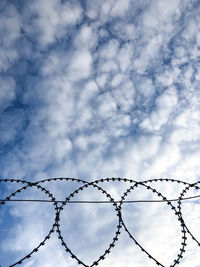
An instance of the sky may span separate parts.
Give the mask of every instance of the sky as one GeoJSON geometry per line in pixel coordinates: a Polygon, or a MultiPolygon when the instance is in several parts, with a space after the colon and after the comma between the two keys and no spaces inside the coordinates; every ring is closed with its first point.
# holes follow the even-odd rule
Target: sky
{"type": "MultiPolygon", "coordinates": [[[[183,0],[78,0],[34,0],[30,1],[14,0],[0,0],[0,179],[12,178],[36,181],[53,177],[74,177],[89,181],[110,177],[124,177],[138,181],[161,177],[179,179],[192,184],[199,180],[200,132],[200,2],[196,0],[187,1],[183,0]]],[[[28,253],[44,239],[54,222],[54,206],[46,203],[13,203],[0,206],[0,265],[4,267],[12,264],[28,253]]],[[[118,223],[115,211],[111,205],[77,204],[68,204],[61,213],[60,224],[66,242],[86,265],[90,266],[108,246],[114,235],[118,223]]],[[[123,217],[127,226],[140,243],[165,266],[170,266],[179,251],[181,239],[181,228],[176,216],[166,204],[145,203],[122,205],[123,217]]],[[[123,229],[118,242],[111,252],[99,265],[103,267],[113,266],[150,267],[156,265],[134,243],[123,229]]],[[[53,267],[57,265],[61,267],[75,267],[79,264],[67,254],[54,233],[46,245],[20,266],[27,267],[53,267]]],[[[69,181],[54,181],[41,184],[62,201],[75,189],[79,188],[80,183],[69,181]]],[[[195,234],[199,224],[199,213],[198,200],[183,203],[182,209],[185,220],[195,234]]],[[[199,246],[188,236],[188,245],[180,266],[200,266],[199,246]]],[[[151,184],[166,197],[178,197],[185,185],[171,182],[158,182],[151,184]]],[[[121,198],[125,190],[131,186],[129,182],[105,182],[100,185],[117,200],[121,198]]],[[[93,200],[109,199],[92,185],[78,194],[72,199],[93,200]]],[[[159,197],[141,185],[128,195],[128,199],[152,199],[159,197]]],[[[48,196],[34,186],[14,197],[44,199],[48,196]]],[[[19,183],[2,183],[0,185],[0,196],[4,197],[23,186],[19,183]]],[[[191,188],[186,192],[188,196],[198,192],[191,188]]]]}

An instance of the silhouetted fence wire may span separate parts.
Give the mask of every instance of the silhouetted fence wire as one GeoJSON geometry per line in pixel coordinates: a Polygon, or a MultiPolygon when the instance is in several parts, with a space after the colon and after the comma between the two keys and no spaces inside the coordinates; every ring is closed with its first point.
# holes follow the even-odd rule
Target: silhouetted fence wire
{"type": "Polygon", "coordinates": [[[187,191],[191,188],[200,189],[199,185],[200,181],[195,183],[189,183],[181,180],[165,178],[157,179],[152,179],[141,181],[137,181],[125,178],[108,178],[91,181],[87,181],[75,178],[50,178],[38,181],[32,182],[24,180],[14,179],[0,179],[0,184],[9,182],[23,184],[21,188],[16,190],[6,197],[0,199],[0,207],[6,205],[7,202],[45,202],[54,204],[55,214],[54,223],[46,236],[32,251],[22,258],[11,265],[10,267],[22,264],[26,260],[30,258],[35,253],[43,246],[45,245],[45,242],[51,238],[52,233],[57,233],[59,239],[66,252],[70,254],[71,256],[77,263],[86,267],[91,267],[99,265],[111,251],[114,246],[115,246],[121,232],[121,228],[124,228],[128,235],[134,242],[149,258],[155,262],[157,266],[165,266],[157,260],[146,250],[140,244],[131,233],[124,222],[123,217],[122,206],[127,203],[152,202],[165,202],[175,214],[180,225],[182,236],[179,251],[176,257],[171,264],[170,267],[178,265],[183,257],[185,252],[187,234],[189,234],[196,243],[200,246],[200,243],[194,235],[190,231],[184,220],[182,212],[182,201],[199,198],[200,195],[197,195],[188,197],[184,197],[187,191]],[[115,210],[118,221],[114,236],[111,243],[99,258],[90,265],[87,265],[75,255],[66,243],[60,229],[60,219],[62,215],[62,212],[65,206],[70,203],[73,204],[82,204],[86,203],[95,204],[112,204],[115,210]],[[63,200],[56,200],[52,193],[43,186],[43,183],[53,181],[69,181],[81,183],[82,185],[71,193],[63,200]],[[148,185],[149,183],[158,182],[170,182],[184,185],[184,188],[178,198],[168,199],[154,188],[148,185]],[[103,183],[113,181],[128,182],[132,185],[123,193],[120,200],[116,200],[104,189],[99,186],[103,183]],[[79,200],[73,201],[72,198],[88,187],[94,188],[102,193],[108,199],[107,201],[89,200],[79,200]],[[139,186],[142,186],[157,196],[160,199],[150,200],[126,200],[127,196],[139,186]],[[45,193],[49,200],[39,199],[12,199],[20,193],[31,187],[33,187],[45,193]],[[177,202],[177,208],[171,202],[177,202]]]}

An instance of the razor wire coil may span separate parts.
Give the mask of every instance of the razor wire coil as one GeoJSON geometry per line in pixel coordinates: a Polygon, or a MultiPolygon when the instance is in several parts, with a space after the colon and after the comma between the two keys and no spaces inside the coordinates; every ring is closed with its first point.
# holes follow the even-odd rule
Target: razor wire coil
{"type": "Polygon", "coordinates": [[[54,205],[55,213],[54,220],[51,228],[43,240],[30,252],[22,258],[9,266],[11,267],[22,264],[25,261],[34,255],[51,237],[52,233],[57,233],[58,238],[65,250],[80,266],[91,267],[99,265],[111,251],[115,246],[119,238],[121,232],[121,228],[123,228],[135,245],[139,247],[148,257],[151,260],[158,266],[166,267],[146,250],[135,238],[128,228],[123,219],[123,206],[125,203],[144,202],[164,202],[172,211],[176,217],[180,225],[181,235],[181,242],[178,254],[169,267],[173,267],[179,265],[179,264],[183,258],[185,252],[185,248],[187,244],[187,234],[189,234],[196,243],[200,246],[200,243],[187,226],[183,217],[182,206],[182,201],[188,199],[196,198],[200,196],[184,197],[187,191],[191,188],[200,189],[200,181],[195,183],[190,183],[176,179],[166,178],[152,179],[141,181],[137,181],[125,178],[106,178],[93,181],[87,181],[75,178],[66,178],[63,177],[59,178],[49,178],[33,182],[17,179],[0,179],[0,184],[9,182],[22,184],[23,186],[4,198],[0,198],[0,208],[10,201],[23,201],[50,202],[54,205]],[[60,218],[65,207],[71,203],[110,203],[114,207],[117,219],[117,224],[114,235],[105,251],[92,264],[88,265],[78,258],[78,257],[70,248],[65,241],[60,228],[60,218]],[[51,182],[53,181],[69,181],[81,183],[81,186],[76,189],[71,193],[62,201],[55,198],[53,194],[42,185],[46,182],[51,182]],[[169,182],[181,184],[185,186],[177,199],[168,199],[154,188],[149,185],[149,183],[158,182],[169,182]],[[131,183],[131,185],[122,195],[120,200],[117,201],[99,185],[106,182],[108,183],[114,181],[131,183]],[[91,187],[101,192],[109,201],[72,201],[73,197],[77,195],[82,191],[89,187],[91,187]],[[33,187],[43,192],[48,198],[48,200],[36,200],[12,199],[16,196],[30,187],[33,187]],[[140,186],[154,194],[160,199],[156,200],[133,200],[127,201],[126,198],[130,193],[140,186]],[[177,209],[172,203],[176,201],[177,203],[177,209]]]}

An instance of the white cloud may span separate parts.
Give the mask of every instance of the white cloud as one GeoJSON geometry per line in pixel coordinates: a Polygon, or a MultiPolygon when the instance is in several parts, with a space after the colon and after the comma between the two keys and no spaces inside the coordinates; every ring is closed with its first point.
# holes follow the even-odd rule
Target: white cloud
{"type": "Polygon", "coordinates": [[[0,126],[0,143],[4,145],[7,144],[8,144],[14,140],[19,134],[23,128],[23,126],[25,123],[25,117],[24,112],[20,111],[21,110],[16,109],[14,114],[11,112],[5,112],[1,115],[0,126]]]}
{"type": "Polygon", "coordinates": [[[88,102],[86,101],[90,101],[94,96],[95,98],[98,92],[98,89],[97,84],[93,81],[89,81],[84,88],[81,93],[80,98],[84,100],[82,101],[88,102]]]}
{"type": "Polygon", "coordinates": [[[0,59],[0,70],[2,71],[6,71],[15,60],[18,59],[18,53],[15,46],[15,42],[20,38],[20,29],[21,25],[20,16],[14,6],[10,4],[10,5],[6,6],[5,10],[2,13],[0,19],[0,32],[1,38],[0,59]]]}
{"type": "Polygon", "coordinates": [[[120,50],[117,56],[117,60],[119,63],[121,71],[123,71],[123,72],[127,70],[130,66],[132,54],[133,53],[132,50],[131,45],[127,44],[123,46],[120,50]]]}
{"type": "Polygon", "coordinates": [[[91,27],[87,26],[83,26],[80,31],[77,35],[74,42],[77,49],[89,49],[93,48],[96,44],[97,40],[97,36],[95,30],[91,27]]]}
{"type": "MultiPolygon", "coordinates": [[[[1,176],[30,177],[37,180],[41,177],[64,176],[86,177],[87,180],[105,177],[122,176],[138,179],[161,176],[182,178],[188,181],[198,180],[200,131],[199,83],[200,77],[198,69],[199,48],[198,7],[186,1],[153,1],[148,3],[141,1],[87,1],[83,4],[77,1],[40,1],[36,0],[20,8],[13,5],[1,9],[0,28],[2,47],[0,51],[1,86],[0,95],[0,140],[2,146],[1,155],[1,176]],[[25,63],[27,67],[22,76],[17,60],[25,63]]],[[[169,227],[171,240],[168,244],[168,225],[158,224],[161,220],[170,224],[174,220],[166,209],[148,208],[145,204],[142,209],[135,205],[132,220],[139,224],[128,224],[133,231],[136,226],[136,234],[144,245],[159,257],[170,264],[168,256],[172,258],[174,252],[169,247],[175,248],[177,228],[169,227]],[[163,248],[154,244],[156,233],[164,244],[163,248]],[[151,230],[147,231],[146,220],[151,226],[151,230]],[[157,210],[159,216],[154,221],[157,210]],[[169,253],[163,253],[166,248],[169,253]]],[[[38,214],[38,209],[31,208],[23,209],[17,206],[11,216],[20,220],[18,226],[19,233],[13,236],[10,251],[14,252],[16,247],[23,253],[25,244],[31,239],[29,245],[39,240],[39,236],[45,228],[46,219],[50,214],[44,209],[38,214]],[[35,222],[41,231],[35,229],[31,222],[35,222]]],[[[154,262],[149,260],[129,239],[124,231],[116,247],[100,265],[105,267],[110,266],[155,266],[154,262]]],[[[23,266],[55,266],[59,260],[59,266],[77,266],[76,261],[67,257],[58,242],[55,235],[44,248],[23,266]]],[[[99,248],[96,242],[101,240],[103,245],[104,234],[99,234],[97,226],[110,221],[110,216],[101,217],[97,211],[83,205],[81,218],[74,214],[77,223],[81,222],[84,229],[84,237],[94,243],[92,254],[97,254],[99,248]],[[87,220],[90,215],[94,220],[87,232],[87,220]],[[92,240],[94,236],[99,238],[92,240]]],[[[181,266],[197,265],[199,261],[197,249],[192,244],[181,266]]],[[[66,186],[55,183],[48,187],[62,198],[75,186],[70,185],[66,186]]],[[[125,186],[121,184],[119,193],[115,184],[107,184],[108,191],[119,198],[125,186]]],[[[164,193],[178,197],[172,184],[160,186],[164,193]]],[[[145,195],[140,189],[137,194],[141,197],[151,197],[149,193],[145,195]]],[[[87,194],[82,197],[96,197],[96,193],[87,194]]],[[[71,244],[76,250],[76,242],[71,238],[71,244]]],[[[91,255],[85,250],[86,255],[88,260],[91,255]]],[[[109,228],[104,236],[111,234],[109,228]]],[[[196,218],[197,210],[192,217],[196,218]]]]}
{"type": "Polygon", "coordinates": [[[90,75],[92,68],[92,58],[90,53],[86,50],[81,50],[79,51],[78,51],[74,54],[71,63],[70,61],[69,72],[69,79],[72,81],[76,81],[80,79],[88,78],[89,74],[90,75]]]}
{"type": "Polygon", "coordinates": [[[38,13],[34,20],[34,24],[30,27],[31,26],[26,25],[26,29],[28,33],[39,33],[39,40],[42,47],[44,47],[56,41],[57,38],[61,38],[63,35],[67,35],[67,30],[69,26],[75,25],[81,20],[82,16],[82,10],[78,3],[74,4],[68,3],[69,2],[62,3],[58,0],[54,1],[49,1],[45,0],[41,1],[36,0],[29,6],[28,11],[34,13],[32,14],[38,13]],[[35,31],[34,27],[36,27],[37,31],[35,31]]]}
{"type": "Polygon", "coordinates": [[[1,90],[0,91],[0,111],[1,111],[10,106],[11,104],[12,106],[12,101],[15,100],[16,95],[15,90],[15,82],[13,78],[11,77],[5,77],[7,78],[0,77],[1,90]]]}
{"type": "Polygon", "coordinates": [[[141,124],[140,126],[143,128],[145,128],[151,131],[155,131],[160,130],[161,127],[166,124],[169,119],[169,117],[170,115],[177,103],[177,97],[175,88],[171,88],[167,90],[164,93],[157,97],[155,102],[156,104],[156,110],[151,113],[150,118],[145,119],[141,124]]]}
{"type": "Polygon", "coordinates": [[[75,141],[76,146],[80,149],[85,150],[87,149],[88,145],[88,138],[84,136],[78,136],[75,141]]]}
{"type": "Polygon", "coordinates": [[[112,86],[115,87],[119,85],[121,83],[122,79],[122,75],[120,74],[116,74],[118,75],[115,75],[111,83],[112,86]]]}
{"type": "Polygon", "coordinates": [[[118,43],[116,40],[110,40],[107,44],[102,47],[100,52],[99,53],[100,57],[108,59],[114,58],[116,56],[118,49],[119,44],[118,43]]]}
{"type": "Polygon", "coordinates": [[[115,102],[111,96],[112,95],[105,93],[107,94],[100,95],[102,96],[98,98],[99,100],[99,106],[98,113],[100,117],[105,118],[114,116],[116,112],[117,107],[115,102]]]}
{"type": "Polygon", "coordinates": [[[125,13],[129,10],[130,0],[117,0],[111,10],[111,14],[114,16],[121,16],[125,15],[125,13]]]}

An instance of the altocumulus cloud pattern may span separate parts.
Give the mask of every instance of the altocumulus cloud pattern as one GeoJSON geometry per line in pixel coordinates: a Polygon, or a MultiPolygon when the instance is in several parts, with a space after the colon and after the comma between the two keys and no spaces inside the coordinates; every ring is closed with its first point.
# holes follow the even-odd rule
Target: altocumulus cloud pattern
{"type": "Polygon", "coordinates": [[[78,260],[89,266],[99,259],[113,242],[113,236],[119,239],[99,263],[103,267],[145,267],[155,267],[156,261],[167,267],[179,261],[181,267],[196,267],[200,265],[200,256],[198,243],[200,239],[199,224],[199,198],[189,198],[198,194],[199,189],[192,185],[199,181],[200,135],[200,4],[199,0],[65,0],[0,0],[0,176],[2,180],[0,184],[0,197],[6,204],[0,206],[0,264],[7,267],[26,256],[46,238],[53,225],[59,223],[49,237],[30,258],[23,261],[21,265],[25,267],[78,267],[78,260]],[[85,183],[70,180],[39,183],[39,179],[50,179],[50,177],[77,177],[85,183]],[[130,177],[134,182],[114,181],[94,183],[101,177],[130,177]],[[94,184],[79,191],[60,209],[61,203],[73,192],[88,183],[94,184]],[[146,188],[143,183],[160,193],[168,200],[178,199],[170,202],[156,202],[160,197],[150,189],[146,188]],[[145,183],[146,180],[170,177],[181,182],[161,181],[145,183]],[[121,198],[129,188],[138,183],[120,205],[121,198]],[[13,177],[35,185],[18,182],[2,182],[13,177]],[[46,200],[46,202],[15,201],[18,199],[46,200]],[[28,187],[12,196],[22,185],[28,187]],[[59,222],[55,220],[56,204],[59,222]],[[104,195],[96,186],[101,187],[106,193],[104,195]],[[10,202],[4,199],[11,196],[10,202]],[[108,193],[115,202],[110,201],[108,193]],[[148,202],[136,202],[143,199],[148,202]],[[178,201],[179,197],[186,199],[178,201]],[[119,227],[120,234],[116,236],[119,227]]]}

